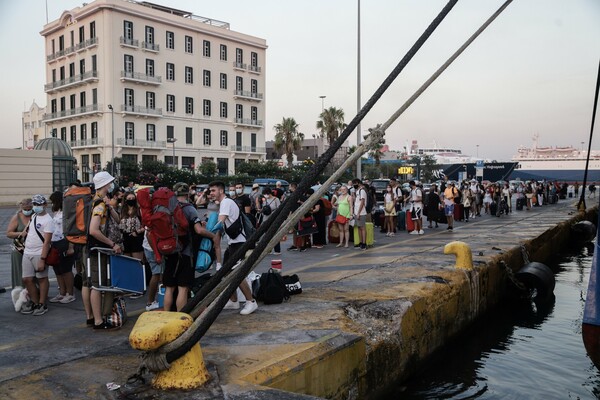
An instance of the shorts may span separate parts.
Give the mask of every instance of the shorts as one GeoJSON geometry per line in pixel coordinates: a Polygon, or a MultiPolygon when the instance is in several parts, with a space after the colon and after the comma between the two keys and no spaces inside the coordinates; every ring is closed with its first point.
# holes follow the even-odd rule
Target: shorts
{"type": "Polygon", "coordinates": [[[366,215],[361,215],[356,217],[355,218],[355,226],[360,227],[365,227],[366,225],[366,215]]]}
{"type": "Polygon", "coordinates": [[[418,206],[415,206],[411,208],[411,219],[414,220],[420,220],[422,216],[422,207],[418,206]]]}
{"type": "Polygon", "coordinates": [[[454,214],[454,204],[449,204],[451,205],[444,205],[444,212],[446,216],[453,216],[454,214]]]}
{"type": "Polygon", "coordinates": [[[40,272],[36,271],[37,266],[42,255],[23,255],[22,260],[22,278],[28,278],[35,277],[39,279],[48,277],[48,265],[44,270],[40,272]]]}
{"type": "Polygon", "coordinates": [[[153,251],[145,249],[144,250],[143,248],[145,257],[149,264],[151,268],[152,275],[159,275],[163,273],[164,267],[164,259],[159,263],[156,262],[156,259],[153,251]]]}
{"type": "MultiPolygon", "coordinates": [[[[233,243],[228,246],[224,254],[224,258],[223,259],[224,261],[229,259],[238,249],[244,245],[244,241],[239,243],[233,243]]],[[[235,260],[234,265],[236,262],[240,260],[235,260]]]]}
{"type": "Polygon", "coordinates": [[[59,265],[53,267],[55,275],[62,275],[66,273],[72,272],[73,267],[75,260],[75,254],[74,254],[67,256],[65,255],[61,256],[59,265]]]}
{"type": "Polygon", "coordinates": [[[167,287],[173,287],[177,286],[182,287],[191,287],[194,280],[195,271],[192,265],[190,256],[178,254],[172,254],[174,255],[165,256],[165,267],[163,275],[163,285],[167,287]]]}
{"type": "Polygon", "coordinates": [[[89,265],[89,269],[87,265],[84,271],[84,278],[83,286],[88,287],[108,286],[107,273],[108,255],[100,253],[96,251],[90,252],[86,254],[89,265]],[[102,279],[100,282],[100,276],[101,275],[102,279]],[[101,266],[99,269],[99,261],[101,266]],[[100,257],[97,256],[100,254],[100,257]]]}
{"type": "Polygon", "coordinates": [[[135,237],[128,234],[123,234],[123,245],[125,253],[133,253],[145,251],[142,246],[143,242],[143,235],[135,236],[135,237]]]}

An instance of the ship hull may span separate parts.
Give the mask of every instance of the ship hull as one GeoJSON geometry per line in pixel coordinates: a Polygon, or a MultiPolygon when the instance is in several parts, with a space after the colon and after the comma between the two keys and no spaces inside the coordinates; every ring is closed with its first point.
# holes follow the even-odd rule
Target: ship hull
{"type": "MultiPolygon", "coordinates": [[[[483,177],[477,177],[477,173],[476,163],[463,163],[440,165],[439,171],[441,172],[451,180],[471,179],[476,177],[479,180],[484,180],[494,182],[504,180],[509,180],[510,176],[517,164],[516,162],[501,162],[497,163],[484,163],[483,170],[483,177]]],[[[439,174],[437,178],[441,178],[441,174],[439,174]]]]}
{"type": "MultiPolygon", "coordinates": [[[[536,181],[544,180],[572,182],[583,182],[585,170],[547,169],[530,170],[520,169],[516,168],[511,174],[510,179],[533,180],[538,180],[536,181]]],[[[590,170],[588,172],[587,181],[589,182],[600,181],[600,170],[590,170]]]]}

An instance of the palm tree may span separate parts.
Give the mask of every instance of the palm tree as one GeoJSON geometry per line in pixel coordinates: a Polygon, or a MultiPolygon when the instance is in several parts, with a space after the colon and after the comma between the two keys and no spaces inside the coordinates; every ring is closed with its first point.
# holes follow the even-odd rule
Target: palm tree
{"type": "Polygon", "coordinates": [[[381,159],[383,155],[382,149],[384,144],[378,143],[375,148],[369,152],[369,157],[374,159],[375,161],[375,166],[379,167],[381,159]]]}
{"type": "Polygon", "coordinates": [[[330,147],[342,131],[346,128],[347,124],[344,123],[344,113],[342,109],[338,109],[334,107],[327,108],[329,109],[324,109],[320,116],[320,120],[316,124],[317,129],[319,129],[321,133],[321,137],[326,138],[330,147]]]}
{"type": "Polygon", "coordinates": [[[298,125],[294,118],[286,118],[284,117],[281,123],[274,126],[276,132],[275,139],[275,148],[279,151],[283,151],[287,158],[289,168],[292,168],[293,158],[293,152],[301,149],[301,146],[304,139],[304,134],[298,131],[298,125]]]}

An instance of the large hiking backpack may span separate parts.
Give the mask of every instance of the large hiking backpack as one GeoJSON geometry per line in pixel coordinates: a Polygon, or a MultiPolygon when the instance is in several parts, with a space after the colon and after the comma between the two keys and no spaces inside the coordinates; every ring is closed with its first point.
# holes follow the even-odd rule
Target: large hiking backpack
{"type": "Polygon", "coordinates": [[[142,214],[142,224],[148,228],[148,241],[154,252],[157,262],[162,262],[162,256],[173,254],[181,251],[184,247],[182,242],[188,239],[189,223],[177,198],[174,192],[164,187],[157,190],[152,193],[149,188],[139,190],[137,196],[142,214]]]}
{"type": "Polygon", "coordinates": [[[256,298],[264,302],[264,304],[280,304],[285,300],[289,300],[290,296],[287,288],[280,273],[271,270],[261,275],[259,280],[260,284],[256,298]]]}
{"type": "Polygon", "coordinates": [[[64,194],[63,201],[63,233],[67,240],[75,244],[86,244],[89,230],[89,226],[91,218],[93,196],[89,187],[75,187],[70,189],[64,194]]]}

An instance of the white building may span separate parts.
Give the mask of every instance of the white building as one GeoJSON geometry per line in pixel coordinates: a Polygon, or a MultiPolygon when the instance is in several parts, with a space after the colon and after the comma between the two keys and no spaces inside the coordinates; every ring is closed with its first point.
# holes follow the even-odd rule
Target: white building
{"type": "Polygon", "coordinates": [[[39,106],[34,100],[31,106],[30,105],[29,110],[22,112],[22,149],[32,150],[38,141],[47,137],[46,127],[43,119],[45,112],[45,108],[39,106]]]}
{"type": "Polygon", "coordinates": [[[257,161],[265,158],[265,132],[263,124],[265,112],[265,68],[266,40],[229,30],[229,23],[195,16],[188,12],[145,2],[125,0],[98,0],[64,13],[59,19],[46,25],[41,33],[46,43],[46,74],[47,112],[43,118],[49,133],[70,143],[80,168],[80,178],[85,181],[90,179],[90,171],[104,168],[113,156],[134,161],[159,160],[185,168],[192,168],[209,159],[216,163],[220,174],[234,174],[237,163],[244,161],[257,161]]]}

